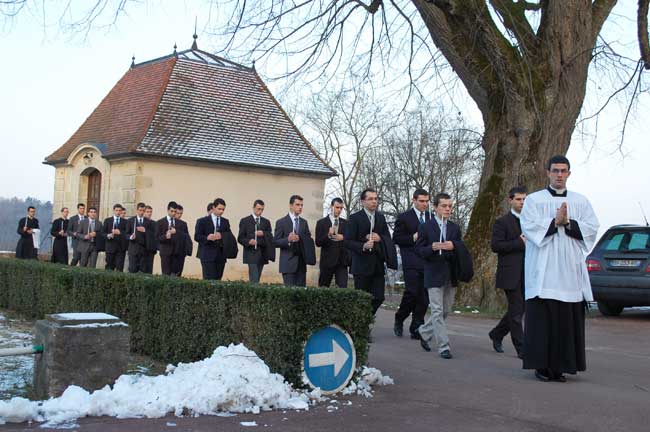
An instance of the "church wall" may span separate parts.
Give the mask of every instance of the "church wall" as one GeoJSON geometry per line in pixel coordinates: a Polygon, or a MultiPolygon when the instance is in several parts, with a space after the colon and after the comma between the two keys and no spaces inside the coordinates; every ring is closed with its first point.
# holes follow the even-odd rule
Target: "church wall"
{"type": "MultiPolygon", "coordinates": [[[[286,172],[223,166],[207,164],[171,163],[159,161],[142,160],[137,162],[135,181],[135,202],[142,201],[154,207],[154,219],[160,219],[166,215],[166,205],[171,199],[184,206],[183,218],[188,224],[192,238],[196,220],[206,215],[206,204],[218,197],[223,198],[227,204],[224,215],[230,222],[234,234],[237,235],[239,220],[251,213],[253,201],[260,197],[266,204],[264,216],[269,219],[274,228],[276,220],[288,214],[289,197],[295,193],[304,197],[303,217],[307,219],[314,237],[316,220],[322,217],[325,181],[323,177],[299,175],[286,172]]],[[[233,280],[241,279],[248,280],[248,267],[242,263],[242,249],[241,244],[237,259],[229,260],[223,278],[233,280]]],[[[281,282],[281,276],[278,272],[278,258],[275,263],[271,263],[264,268],[261,282],[281,282]]],[[[195,257],[188,257],[185,264],[184,277],[201,277],[201,268],[199,260],[195,257]]],[[[317,266],[308,266],[308,284],[317,285],[318,271],[317,266]]],[[[160,263],[158,255],[155,261],[155,272],[160,272],[160,263]]],[[[197,246],[195,242],[194,254],[197,246]]]]}

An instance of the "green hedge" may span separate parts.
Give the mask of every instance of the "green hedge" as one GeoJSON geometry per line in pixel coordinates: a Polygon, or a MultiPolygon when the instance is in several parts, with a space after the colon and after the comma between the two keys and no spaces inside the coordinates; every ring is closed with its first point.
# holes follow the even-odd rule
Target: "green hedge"
{"type": "Polygon", "coordinates": [[[35,261],[0,258],[0,307],[11,309],[31,318],[42,318],[45,314],[69,312],[105,312],[119,317],[131,326],[131,351],[172,363],[195,361],[209,356],[217,346],[242,342],[260,356],[274,372],[278,372],[295,385],[300,385],[302,353],[303,344],[312,332],[329,324],[336,324],[345,329],[354,340],[359,365],[367,361],[369,329],[372,319],[371,295],[352,289],[324,288],[292,288],[279,285],[253,285],[243,282],[212,282],[153,275],[132,274],[65,266],[35,261]]]}

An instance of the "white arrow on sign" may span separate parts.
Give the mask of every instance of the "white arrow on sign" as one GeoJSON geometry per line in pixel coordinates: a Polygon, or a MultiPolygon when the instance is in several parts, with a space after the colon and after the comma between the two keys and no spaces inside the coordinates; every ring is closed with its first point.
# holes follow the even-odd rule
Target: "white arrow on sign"
{"type": "Polygon", "coordinates": [[[319,367],[323,366],[334,365],[334,376],[336,377],[349,358],[349,354],[334,340],[332,341],[333,351],[329,352],[314,354],[309,354],[309,363],[310,367],[319,367]]]}

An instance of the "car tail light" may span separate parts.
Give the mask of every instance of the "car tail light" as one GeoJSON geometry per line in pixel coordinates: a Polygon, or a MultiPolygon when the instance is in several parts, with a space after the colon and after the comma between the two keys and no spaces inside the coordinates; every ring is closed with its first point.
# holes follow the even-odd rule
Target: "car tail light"
{"type": "Polygon", "coordinates": [[[603,270],[599,261],[594,259],[588,259],[587,262],[587,268],[588,272],[601,271],[603,270]]]}
{"type": "Polygon", "coordinates": [[[648,274],[650,274],[650,264],[648,264],[645,269],[645,273],[648,274]]]}

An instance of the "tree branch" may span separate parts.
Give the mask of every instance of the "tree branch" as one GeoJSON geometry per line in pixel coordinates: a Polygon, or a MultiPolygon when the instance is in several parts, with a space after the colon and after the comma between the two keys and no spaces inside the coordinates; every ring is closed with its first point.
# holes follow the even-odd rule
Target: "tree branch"
{"type": "Polygon", "coordinates": [[[650,70],[650,47],[648,31],[648,11],[649,13],[650,0],[639,0],[639,3],[637,17],[637,28],[641,57],[644,63],[645,70],[650,70]]]}

